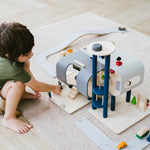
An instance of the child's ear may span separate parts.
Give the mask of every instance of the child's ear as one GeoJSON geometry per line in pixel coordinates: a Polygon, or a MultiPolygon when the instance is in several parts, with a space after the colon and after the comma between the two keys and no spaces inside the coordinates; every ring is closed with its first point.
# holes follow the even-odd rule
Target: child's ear
{"type": "Polygon", "coordinates": [[[9,58],[9,55],[8,54],[4,55],[8,58],[9,58]]]}

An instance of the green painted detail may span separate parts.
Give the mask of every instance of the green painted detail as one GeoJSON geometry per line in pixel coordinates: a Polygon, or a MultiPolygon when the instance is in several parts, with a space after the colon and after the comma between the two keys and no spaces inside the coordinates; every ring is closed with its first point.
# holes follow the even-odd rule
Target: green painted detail
{"type": "Polygon", "coordinates": [[[141,136],[140,137],[137,133],[136,136],[140,139],[141,139],[146,136],[149,132],[148,130],[146,133],[141,136]]]}
{"type": "Polygon", "coordinates": [[[104,75],[101,75],[101,79],[104,79],[104,75]]]}
{"type": "Polygon", "coordinates": [[[137,137],[140,139],[142,139],[142,137],[136,134],[136,138],[137,137]]]}

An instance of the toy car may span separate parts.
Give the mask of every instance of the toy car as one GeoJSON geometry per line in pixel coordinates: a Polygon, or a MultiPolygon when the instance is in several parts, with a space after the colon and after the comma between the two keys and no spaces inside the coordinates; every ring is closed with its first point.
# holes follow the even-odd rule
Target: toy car
{"type": "Polygon", "coordinates": [[[127,147],[126,141],[125,143],[124,141],[120,143],[117,147],[118,150],[122,150],[120,149],[127,147]]]}
{"type": "Polygon", "coordinates": [[[136,134],[136,136],[140,139],[141,139],[146,136],[149,132],[149,128],[146,126],[145,126],[139,130],[136,134]]]}

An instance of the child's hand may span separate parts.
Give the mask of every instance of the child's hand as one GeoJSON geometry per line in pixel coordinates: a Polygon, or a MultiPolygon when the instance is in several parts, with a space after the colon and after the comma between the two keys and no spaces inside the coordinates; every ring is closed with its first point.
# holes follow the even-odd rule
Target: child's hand
{"type": "Polygon", "coordinates": [[[61,93],[61,86],[60,85],[56,85],[55,89],[56,90],[52,92],[58,95],[61,93]]]}
{"type": "Polygon", "coordinates": [[[37,98],[41,97],[41,93],[38,91],[34,91],[35,96],[39,97],[37,98]]]}

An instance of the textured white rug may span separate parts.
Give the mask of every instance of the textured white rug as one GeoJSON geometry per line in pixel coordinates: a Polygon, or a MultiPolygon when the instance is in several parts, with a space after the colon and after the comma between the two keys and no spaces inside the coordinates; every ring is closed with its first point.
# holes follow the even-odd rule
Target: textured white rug
{"type": "MultiPolygon", "coordinates": [[[[48,99],[47,93],[42,93],[42,97],[38,100],[24,101],[19,105],[24,115],[31,123],[36,128],[49,139],[50,143],[58,150],[98,150],[98,148],[84,135],[72,124],[83,117],[87,118],[113,140],[120,142],[120,141],[129,139],[135,136],[136,131],[145,125],[149,125],[149,121],[150,117],[147,117],[121,134],[119,135],[116,134],[101,122],[92,115],[88,110],[91,106],[91,103],[80,110],[70,115],[63,111],[63,110],[48,99]],[[48,105],[49,107],[45,109],[48,105]]],[[[100,30],[106,28],[119,26],[120,25],[107,19],[101,17],[91,12],[89,12],[82,15],[78,16],[49,25],[43,27],[33,31],[35,38],[35,45],[34,51],[35,55],[31,61],[31,69],[36,78],[42,81],[50,83],[56,83],[57,85],[57,80],[52,78],[45,72],[35,64],[35,58],[37,54],[43,51],[51,48],[58,44],[65,39],[70,35],[81,30],[100,30]]],[[[132,91],[133,95],[137,93],[141,93],[144,97],[150,98],[149,91],[150,80],[149,76],[150,70],[149,66],[150,62],[149,58],[150,52],[149,53],[150,45],[150,37],[143,34],[127,28],[128,30],[127,34],[123,34],[113,33],[113,34],[101,37],[93,36],[88,36],[84,37],[79,40],[75,41],[70,47],[74,49],[78,49],[91,42],[99,40],[103,40],[114,41],[117,48],[133,55],[137,57],[144,63],[145,69],[145,76],[144,83],[139,87],[132,91]]],[[[108,114],[108,120],[110,115],[108,114]]]]}

